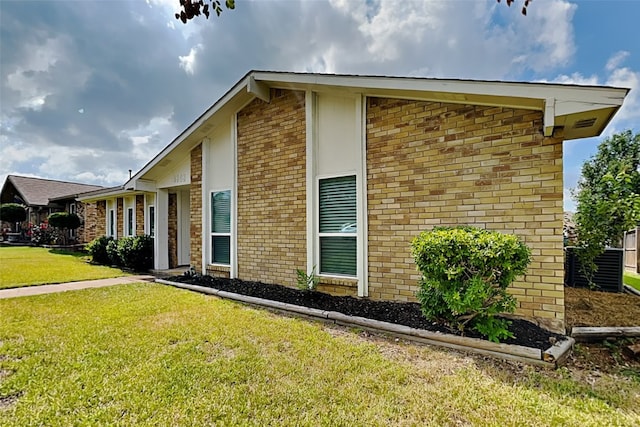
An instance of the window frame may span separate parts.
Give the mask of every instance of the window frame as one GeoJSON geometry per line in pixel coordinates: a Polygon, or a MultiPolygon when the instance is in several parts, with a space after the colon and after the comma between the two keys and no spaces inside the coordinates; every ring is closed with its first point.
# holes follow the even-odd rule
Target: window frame
{"type": "Polygon", "coordinates": [[[115,238],[117,238],[117,223],[116,210],[113,208],[108,208],[107,213],[107,236],[115,238]]]}
{"type": "Polygon", "coordinates": [[[233,245],[232,241],[233,225],[234,199],[232,190],[227,188],[228,189],[214,190],[210,191],[208,211],[209,215],[209,257],[208,264],[214,266],[231,267],[233,256],[233,245]],[[213,217],[214,211],[213,200],[214,196],[219,193],[229,193],[229,232],[218,232],[213,230],[213,217]],[[214,261],[215,254],[213,240],[214,237],[229,237],[229,262],[227,263],[218,262],[214,261]]]}
{"type": "Polygon", "coordinates": [[[316,180],[316,229],[316,252],[317,256],[316,263],[319,276],[341,278],[357,279],[359,275],[359,254],[360,250],[359,239],[360,230],[361,225],[359,219],[359,215],[358,184],[359,186],[358,174],[354,171],[346,173],[318,176],[316,180]],[[351,177],[354,181],[355,213],[355,218],[356,230],[353,232],[320,232],[321,207],[320,200],[321,195],[320,190],[322,181],[339,178],[346,178],[351,177]],[[353,274],[338,273],[332,272],[322,272],[322,262],[321,239],[324,237],[344,237],[354,239],[356,248],[354,257],[355,270],[353,274]]]}
{"type": "Polygon", "coordinates": [[[127,215],[126,213],[127,226],[126,235],[130,237],[135,235],[135,225],[134,208],[132,207],[127,207],[127,215]]]}
{"type": "Polygon", "coordinates": [[[147,206],[148,221],[147,222],[147,235],[154,239],[155,235],[155,205],[152,204],[147,206]]]}

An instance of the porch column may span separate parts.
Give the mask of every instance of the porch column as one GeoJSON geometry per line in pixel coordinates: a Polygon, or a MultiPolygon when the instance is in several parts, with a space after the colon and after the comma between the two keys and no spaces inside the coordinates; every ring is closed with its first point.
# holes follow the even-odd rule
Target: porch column
{"type": "Polygon", "coordinates": [[[156,193],[155,210],[156,221],[155,224],[154,251],[154,269],[159,270],[164,270],[169,268],[168,246],[168,221],[169,199],[169,192],[165,189],[158,189],[156,193]]]}

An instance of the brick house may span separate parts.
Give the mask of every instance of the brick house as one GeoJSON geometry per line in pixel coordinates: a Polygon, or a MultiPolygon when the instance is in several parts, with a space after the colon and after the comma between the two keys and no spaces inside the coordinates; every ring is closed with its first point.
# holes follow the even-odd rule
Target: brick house
{"type": "Polygon", "coordinates": [[[85,227],[86,221],[85,216],[86,210],[91,209],[77,199],[79,195],[86,192],[103,189],[102,186],[15,175],[8,175],[0,191],[0,203],[16,203],[24,205],[27,211],[27,218],[23,225],[24,228],[28,224],[38,225],[46,221],[49,215],[55,212],[64,212],[75,213],[83,220],[81,225],[78,229],[70,231],[70,237],[81,244],[92,240],[92,235],[88,235],[85,227]]]}
{"type": "Polygon", "coordinates": [[[533,259],[528,272],[511,290],[519,301],[518,314],[537,319],[552,331],[564,328],[563,253],[563,190],[562,141],[599,135],[623,103],[628,89],[574,85],[267,72],[251,71],[111,197],[95,198],[98,222],[120,236],[127,209],[140,210],[145,232],[155,232],[155,268],[162,269],[185,264],[207,274],[295,286],[297,268],[320,273],[320,289],[335,294],[404,301],[414,300],[418,276],[410,251],[410,240],[422,230],[438,225],[468,224],[518,235],[532,249],[533,259]]]}

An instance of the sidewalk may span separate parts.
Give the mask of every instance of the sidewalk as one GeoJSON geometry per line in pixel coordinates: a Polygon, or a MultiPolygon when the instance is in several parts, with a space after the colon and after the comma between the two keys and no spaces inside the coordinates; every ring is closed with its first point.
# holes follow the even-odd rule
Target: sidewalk
{"type": "Polygon", "coordinates": [[[133,276],[127,276],[112,278],[93,280],[72,282],[56,284],[35,286],[29,286],[25,287],[0,290],[0,299],[28,296],[75,290],[90,288],[95,288],[144,281],[149,281],[151,282],[155,280],[155,276],[149,275],[135,275],[133,276]]]}

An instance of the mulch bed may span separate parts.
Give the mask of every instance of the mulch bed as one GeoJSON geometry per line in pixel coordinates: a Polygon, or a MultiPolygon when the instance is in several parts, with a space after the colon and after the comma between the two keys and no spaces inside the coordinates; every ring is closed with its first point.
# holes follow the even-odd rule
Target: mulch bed
{"type": "MultiPolygon", "coordinates": [[[[174,281],[207,287],[229,292],[323,310],[339,312],[347,315],[356,316],[437,332],[477,338],[484,338],[476,332],[468,329],[463,335],[458,330],[449,328],[447,325],[427,320],[422,314],[418,303],[381,301],[343,296],[333,296],[325,293],[314,291],[304,291],[283,286],[233,279],[216,278],[209,276],[189,276],[183,275],[169,279],[174,281]]],[[[520,319],[510,319],[511,323],[509,330],[516,336],[501,342],[545,350],[552,346],[552,342],[564,340],[564,336],[550,332],[530,322],[520,319]]]]}

